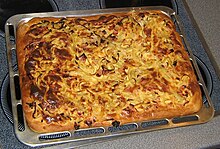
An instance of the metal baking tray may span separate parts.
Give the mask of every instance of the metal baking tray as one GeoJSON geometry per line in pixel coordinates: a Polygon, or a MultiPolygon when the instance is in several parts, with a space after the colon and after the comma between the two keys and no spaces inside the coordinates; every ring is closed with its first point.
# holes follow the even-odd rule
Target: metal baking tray
{"type": "Polygon", "coordinates": [[[60,12],[40,13],[22,14],[13,16],[6,21],[5,27],[7,50],[9,69],[10,86],[13,117],[15,134],[20,141],[27,145],[32,146],[50,145],[54,144],[71,142],[73,145],[78,146],[86,143],[90,143],[98,141],[106,140],[137,133],[150,131],[171,128],[184,126],[205,123],[212,119],[214,113],[214,109],[210,97],[199,69],[195,58],[185,37],[184,33],[183,28],[175,12],[171,9],[167,7],[159,6],[156,7],[153,6],[149,7],[135,7],[125,8],[103,9],[94,10],[72,11],[60,12]],[[203,94],[203,105],[200,111],[194,114],[185,116],[170,118],[157,119],[149,121],[144,121],[125,124],[120,126],[102,127],[91,128],[68,131],[59,132],[47,133],[40,134],[32,131],[27,125],[25,119],[23,115],[21,97],[19,87],[19,74],[18,70],[14,71],[12,61],[14,53],[16,53],[16,42],[11,40],[9,36],[14,35],[16,39],[16,29],[20,21],[27,21],[35,17],[56,17],[60,18],[65,17],[78,17],[89,16],[122,12],[128,12],[133,10],[137,11],[154,10],[159,10],[170,17],[172,19],[176,26],[177,31],[180,33],[183,42],[187,50],[195,72],[197,76],[197,79],[203,94]]]}

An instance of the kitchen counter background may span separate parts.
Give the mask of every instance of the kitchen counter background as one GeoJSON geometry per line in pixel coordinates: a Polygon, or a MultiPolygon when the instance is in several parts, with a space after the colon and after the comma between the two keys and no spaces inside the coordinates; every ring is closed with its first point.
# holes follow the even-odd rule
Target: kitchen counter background
{"type": "MultiPolygon", "coordinates": [[[[104,149],[117,148],[163,148],[207,148],[211,146],[215,146],[220,145],[220,116],[216,116],[209,122],[205,124],[171,129],[150,132],[133,135],[118,139],[101,143],[96,143],[88,146],[80,147],[83,149],[99,149],[106,148],[104,149]]],[[[0,130],[1,134],[0,139],[1,148],[5,149],[9,149],[14,148],[19,149],[31,148],[26,146],[25,146],[17,140],[13,132],[13,127],[8,121],[1,108],[0,113],[0,123],[1,125],[0,130]]],[[[189,21],[189,19],[187,15],[183,6],[182,0],[177,0],[179,8],[181,8],[178,12],[182,15],[181,19],[185,18],[183,23],[187,30],[187,38],[191,41],[192,50],[202,48],[202,46],[197,44],[198,38],[192,25],[189,21]]],[[[97,0],[92,1],[86,0],[77,0],[73,2],[58,0],[55,1],[58,3],[66,3],[65,7],[60,7],[60,11],[65,10],[91,9],[99,8],[99,1],[97,0]]],[[[3,76],[5,76],[8,68],[1,68],[1,76],[0,83],[2,83],[3,76]]],[[[211,98],[219,99],[219,95],[211,98]]],[[[54,147],[52,148],[63,148],[62,146],[54,147]]],[[[0,48],[6,45],[1,43],[0,48]]],[[[209,66],[212,72],[213,70],[212,66],[209,66]]],[[[0,60],[1,64],[6,61],[0,60]]],[[[207,33],[205,39],[209,38],[207,33]]],[[[204,54],[202,55],[205,57],[208,55],[204,54]]],[[[209,61],[206,62],[206,64],[209,65],[209,61]]],[[[220,80],[212,80],[218,82],[220,80]]],[[[207,3],[211,1],[206,0],[207,3]]],[[[220,30],[215,29],[216,32],[220,30]]],[[[220,91],[219,87],[217,91],[220,91]]]]}
{"type": "Polygon", "coordinates": [[[220,79],[220,48],[219,50],[220,44],[220,0],[186,0],[186,1],[199,28],[208,46],[209,47],[205,49],[207,52],[211,61],[217,72],[220,79]]]}

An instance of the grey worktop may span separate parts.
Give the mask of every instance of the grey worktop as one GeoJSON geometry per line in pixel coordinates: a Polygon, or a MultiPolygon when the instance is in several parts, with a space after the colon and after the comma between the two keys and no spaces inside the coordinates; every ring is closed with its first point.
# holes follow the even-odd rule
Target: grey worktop
{"type": "Polygon", "coordinates": [[[207,52],[213,65],[214,66],[219,77],[220,77],[220,48],[219,50],[220,44],[220,0],[186,0],[186,1],[199,28],[206,42],[208,47],[206,49],[207,52]]]}

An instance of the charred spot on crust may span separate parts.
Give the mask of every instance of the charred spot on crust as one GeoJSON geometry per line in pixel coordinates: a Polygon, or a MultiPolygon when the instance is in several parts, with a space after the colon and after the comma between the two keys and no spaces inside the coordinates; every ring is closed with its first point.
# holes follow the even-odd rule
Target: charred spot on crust
{"type": "Polygon", "coordinates": [[[32,113],[32,117],[35,118],[36,118],[35,115],[37,113],[36,104],[37,103],[33,104],[34,112],[32,113]]]}
{"type": "Polygon", "coordinates": [[[33,59],[28,59],[26,62],[24,68],[25,66],[25,70],[30,80],[34,79],[33,78],[32,74],[31,73],[34,69],[35,71],[35,68],[38,64],[39,62],[33,59]]]}
{"type": "Polygon", "coordinates": [[[145,14],[143,13],[139,13],[138,16],[142,18],[146,17],[145,16],[145,14]]]}
{"type": "Polygon", "coordinates": [[[85,120],[84,123],[90,127],[90,125],[91,127],[93,122],[90,120],[85,120]]]}
{"type": "Polygon", "coordinates": [[[144,28],[144,32],[147,37],[151,37],[151,35],[152,29],[150,28],[144,28]]]}
{"type": "Polygon", "coordinates": [[[71,54],[69,53],[70,52],[64,49],[60,49],[56,48],[54,50],[56,55],[61,59],[63,60],[67,59],[71,59],[71,54]]]}
{"type": "Polygon", "coordinates": [[[169,53],[173,53],[174,51],[174,49],[170,49],[169,52],[169,53]]]}
{"type": "Polygon", "coordinates": [[[85,53],[81,54],[83,55],[80,55],[78,59],[82,61],[85,61],[87,59],[87,55],[86,57],[85,53]]]}
{"type": "Polygon", "coordinates": [[[46,81],[47,81],[50,82],[48,81],[54,82],[61,81],[61,79],[59,75],[55,74],[50,74],[44,77],[46,81]]]}
{"type": "Polygon", "coordinates": [[[53,117],[48,115],[43,115],[43,119],[45,120],[47,124],[49,124],[53,122],[55,122],[62,121],[61,117],[62,116],[58,114],[53,117]]]}
{"type": "Polygon", "coordinates": [[[55,109],[59,107],[60,103],[58,98],[56,97],[51,89],[49,89],[49,91],[47,93],[47,101],[49,105],[48,106],[49,109],[55,109]]]}
{"type": "Polygon", "coordinates": [[[119,127],[120,126],[120,122],[116,120],[112,122],[112,126],[115,127],[119,127]]]}
{"type": "Polygon", "coordinates": [[[100,41],[100,43],[104,43],[105,41],[106,40],[101,38],[100,41]]]}
{"type": "Polygon", "coordinates": [[[31,90],[30,95],[31,96],[35,99],[39,100],[43,100],[44,96],[44,95],[43,91],[39,89],[36,85],[32,84],[31,83],[30,92],[31,90]]]}
{"type": "Polygon", "coordinates": [[[45,26],[40,26],[35,28],[34,28],[27,32],[27,34],[34,34],[32,35],[37,36],[44,33],[48,31],[48,28],[45,26]]]}
{"type": "Polygon", "coordinates": [[[76,130],[80,129],[80,125],[75,122],[74,121],[74,126],[75,130],[76,130]]]}
{"type": "Polygon", "coordinates": [[[85,25],[87,22],[87,20],[81,18],[77,18],[75,21],[75,23],[81,25],[85,25]]]}
{"type": "Polygon", "coordinates": [[[173,62],[173,66],[176,66],[177,65],[177,61],[176,60],[173,62]]]}
{"type": "Polygon", "coordinates": [[[108,22],[114,18],[116,16],[112,15],[107,17],[106,16],[102,16],[97,20],[103,22],[104,23],[108,22]]]}
{"type": "Polygon", "coordinates": [[[122,26],[123,24],[120,20],[118,23],[117,21],[117,25],[122,26]]]}
{"type": "Polygon", "coordinates": [[[36,105],[36,102],[31,102],[33,103],[26,103],[31,109],[35,107],[34,106],[36,105]]]}
{"type": "Polygon", "coordinates": [[[64,26],[65,20],[67,19],[63,18],[61,19],[59,20],[61,21],[56,22],[52,22],[52,25],[54,29],[62,29],[64,26]]]}

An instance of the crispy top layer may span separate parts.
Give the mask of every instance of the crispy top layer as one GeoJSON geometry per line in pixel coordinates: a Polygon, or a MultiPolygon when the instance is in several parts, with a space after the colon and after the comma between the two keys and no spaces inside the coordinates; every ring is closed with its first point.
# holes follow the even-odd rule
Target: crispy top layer
{"type": "Polygon", "coordinates": [[[22,88],[23,106],[26,114],[26,118],[33,130],[40,132],[49,131],[53,130],[52,126],[56,125],[61,126],[58,131],[67,129],[63,126],[69,125],[68,129],[79,128],[108,125],[115,121],[122,123],[159,118],[177,116],[197,112],[201,106],[201,93],[188,56],[186,51],[171,19],[159,11],[146,11],[144,12],[132,12],[125,14],[116,14],[77,18],[72,17],[68,18],[35,18],[21,25],[18,29],[18,57],[21,87],[22,88]],[[45,127],[39,128],[32,123],[38,123],[45,127]]]}

